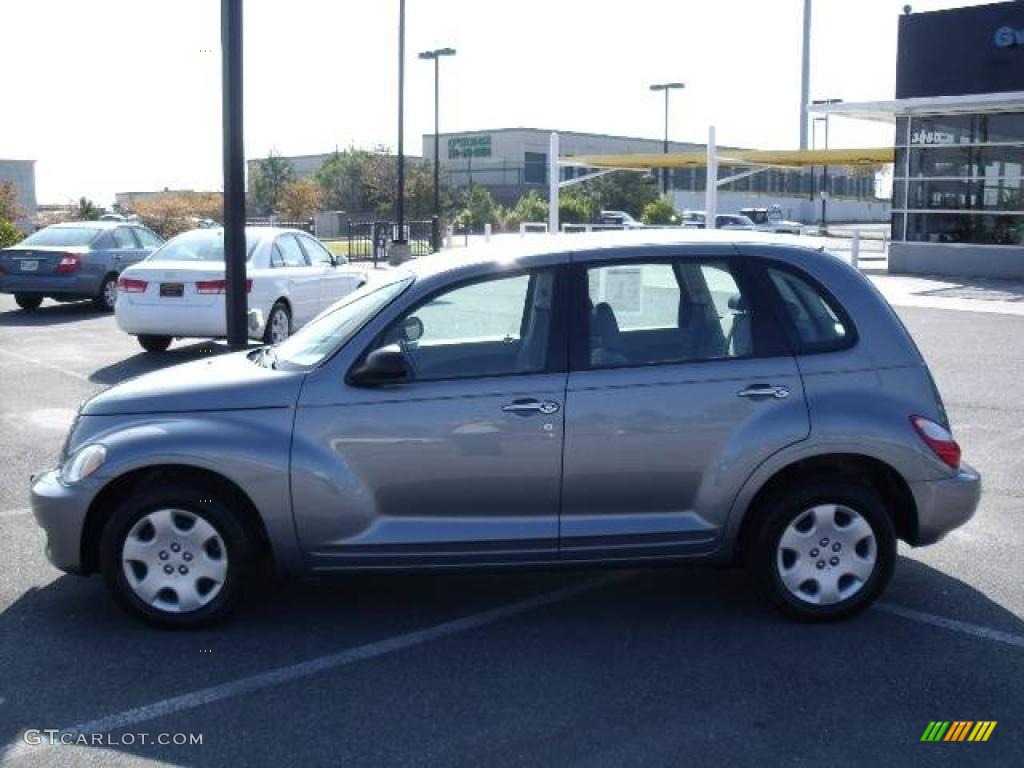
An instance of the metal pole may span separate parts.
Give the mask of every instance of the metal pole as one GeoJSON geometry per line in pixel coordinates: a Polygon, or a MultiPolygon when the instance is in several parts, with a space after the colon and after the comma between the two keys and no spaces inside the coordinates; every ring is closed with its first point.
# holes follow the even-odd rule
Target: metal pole
{"type": "MultiPolygon", "coordinates": [[[[828,187],[829,176],[828,174],[829,168],[827,164],[823,164],[822,191],[822,230],[827,233],[827,200],[829,192],[828,187]]],[[[829,116],[826,112],[824,124],[825,126],[825,137],[824,142],[826,152],[829,147],[829,116]]]]}
{"type": "Polygon", "coordinates": [[[228,345],[233,348],[241,348],[247,344],[246,252],[245,235],[245,192],[243,128],[243,37],[242,0],[221,0],[223,165],[224,187],[224,237],[226,329],[228,345]]]}
{"type": "Polygon", "coordinates": [[[549,166],[549,221],[548,230],[550,234],[556,234],[559,230],[559,135],[554,132],[550,134],[548,168],[549,166]]]}
{"type": "Polygon", "coordinates": [[[709,126],[708,139],[706,150],[707,157],[706,166],[705,219],[705,229],[716,229],[717,199],[717,186],[718,164],[716,142],[716,132],[714,126],[709,126]]]}
{"type": "Polygon", "coordinates": [[[405,223],[404,202],[404,188],[405,184],[404,163],[404,64],[405,42],[405,0],[400,0],[399,17],[399,55],[398,78],[398,141],[396,218],[397,222],[397,231],[394,237],[394,242],[401,243],[406,243],[404,228],[405,223]]]}
{"type": "MultiPolygon", "coordinates": [[[[668,137],[669,125],[669,88],[664,88],[664,132],[663,153],[667,155],[669,151],[669,141],[668,137]]],[[[662,171],[663,192],[666,196],[668,192],[668,169],[666,166],[662,171]]]]}
{"type": "Polygon", "coordinates": [[[808,111],[810,80],[810,51],[811,29],[812,0],[804,0],[801,84],[799,145],[801,150],[807,149],[808,143],[808,111]]]}
{"type": "Polygon", "coordinates": [[[439,57],[435,55],[434,60],[435,87],[434,154],[435,158],[434,167],[434,220],[432,229],[434,241],[433,245],[434,251],[441,250],[439,241],[441,208],[439,186],[439,169],[440,165],[439,146],[439,57]]]}

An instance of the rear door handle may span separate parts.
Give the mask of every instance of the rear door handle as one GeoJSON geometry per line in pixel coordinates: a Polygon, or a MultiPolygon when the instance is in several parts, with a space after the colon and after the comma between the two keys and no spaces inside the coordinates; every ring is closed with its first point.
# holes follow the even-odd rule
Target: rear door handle
{"type": "Polygon", "coordinates": [[[756,385],[751,385],[737,393],[737,396],[749,398],[766,398],[771,397],[777,399],[784,399],[790,396],[790,391],[788,387],[784,386],[776,386],[765,384],[758,384],[756,385]]]}
{"type": "Polygon", "coordinates": [[[526,415],[532,413],[540,413],[546,415],[557,413],[560,409],[559,403],[549,400],[539,401],[531,399],[532,400],[518,400],[501,407],[504,412],[526,415]]]}

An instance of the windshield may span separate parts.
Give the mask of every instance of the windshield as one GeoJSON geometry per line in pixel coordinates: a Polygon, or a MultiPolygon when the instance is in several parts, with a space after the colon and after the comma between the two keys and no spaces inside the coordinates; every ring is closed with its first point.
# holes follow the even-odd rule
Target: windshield
{"type": "Polygon", "coordinates": [[[347,342],[359,329],[399,295],[412,283],[413,279],[410,275],[404,279],[381,286],[365,286],[352,293],[332,309],[314,320],[274,349],[274,360],[279,367],[309,368],[318,364],[347,342]]]}
{"type": "Polygon", "coordinates": [[[767,211],[761,210],[749,209],[749,210],[740,211],[752,220],[753,223],[758,224],[767,223],[769,219],[767,211]]]}
{"type": "MultiPolygon", "coordinates": [[[[189,231],[175,237],[153,253],[147,261],[184,261],[203,262],[224,261],[224,237],[223,230],[202,229],[189,231]]],[[[247,231],[246,236],[246,247],[247,259],[251,259],[256,246],[260,240],[260,236],[247,231]]]]}
{"type": "Polygon", "coordinates": [[[70,247],[88,245],[95,239],[102,230],[94,227],[49,227],[33,234],[22,241],[20,245],[70,247]]]}

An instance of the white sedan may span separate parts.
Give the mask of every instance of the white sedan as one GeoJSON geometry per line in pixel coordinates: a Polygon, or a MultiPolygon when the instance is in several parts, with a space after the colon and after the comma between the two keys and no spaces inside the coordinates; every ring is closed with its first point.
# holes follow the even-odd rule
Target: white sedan
{"type": "MultiPolygon", "coordinates": [[[[192,230],[171,239],[143,261],[121,272],[115,311],[118,327],[136,337],[148,352],[165,352],[173,338],[186,337],[214,338],[226,336],[224,246],[222,228],[192,230]]],[[[260,227],[246,227],[248,330],[249,337],[270,344],[277,344],[329,306],[367,281],[366,272],[347,266],[346,258],[333,255],[316,239],[303,231],[260,227]]]]}

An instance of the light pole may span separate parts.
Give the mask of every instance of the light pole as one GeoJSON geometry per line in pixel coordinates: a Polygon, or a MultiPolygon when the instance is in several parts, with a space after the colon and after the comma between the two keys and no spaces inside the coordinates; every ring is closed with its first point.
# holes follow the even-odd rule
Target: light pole
{"type": "MultiPolygon", "coordinates": [[[[665,83],[653,84],[649,86],[651,91],[664,91],[664,135],[663,150],[664,154],[668,154],[669,150],[669,140],[668,136],[669,126],[669,91],[676,89],[684,89],[686,84],[679,82],[669,82],[665,83]]],[[[663,193],[668,194],[668,169],[663,167],[662,171],[663,193]]]]}
{"type": "MultiPolygon", "coordinates": [[[[822,183],[821,192],[821,223],[820,230],[823,234],[827,232],[827,207],[828,185],[828,167],[827,163],[823,163],[822,183]]],[[[828,151],[829,119],[829,115],[827,111],[824,116],[824,148],[828,151]]],[[[829,105],[841,103],[842,99],[834,99],[822,99],[814,100],[811,104],[818,105],[829,105]]]]}
{"type": "Polygon", "coordinates": [[[396,265],[401,263],[409,257],[408,244],[405,234],[404,196],[404,80],[405,28],[405,0],[399,0],[399,51],[398,74],[398,136],[397,159],[396,227],[391,243],[393,253],[389,258],[389,262],[396,265]]]}
{"type": "Polygon", "coordinates": [[[224,237],[226,330],[228,345],[236,349],[244,347],[248,342],[247,323],[245,218],[244,156],[243,135],[243,105],[242,0],[221,0],[223,164],[224,184],[224,237]]]}
{"type": "Polygon", "coordinates": [[[439,171],[440,164],[439,147],[439,59],[444,56],[455,56],[456,50],[452,48],[443,48],[421,52],[418,57],[422,60],[432,60],[434,64],[434,102],[434,167],[433,171],[434,211],[432,226],[432,247],[434,251],[440,250],[440,219],[441,213],[439,171]]]}

